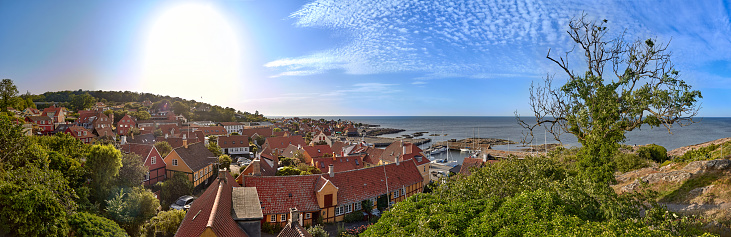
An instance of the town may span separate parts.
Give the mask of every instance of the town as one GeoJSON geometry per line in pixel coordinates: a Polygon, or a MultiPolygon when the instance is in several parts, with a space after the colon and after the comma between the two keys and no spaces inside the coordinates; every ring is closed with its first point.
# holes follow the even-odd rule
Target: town
{"type": "MultiPolygon", "coordinates": [[[[365,125],[350,121],[298,118],[267,119],[257,122],[190,121],[184,114],[192,117],[197,112],[205,112],[212,109],[209,105],[188,108],[182,113],[179,102],[145,100],[137,102],[122,102],[109,105],[102,102],[87,102],[83,109],[72,111],[55,103],[39,102],[40,105],[51,105],[43,109],[6,107],[7,111],[24,130],[25,136],[52,136],[66,134],[86,145],[103,144],[112,146],[123,154],[135,154],[146,169],[140,185],[151,190],[160,201],[162,210],[175,209],[187,211],[176,232],[162,234],[184,233],[193,237],[213,231],[216,235],[232,232],[248,236],[261,236],[262,232],[271,234],[294,233],[310,236],[303,228],[327,223],[356,222],[371,223],[396,203],[421,192],[440,176],[432,175],[430,160],[416,144],[400,139],[380,147],[363,139],[366,132],[365,125]],[[158,186],[175,177],[191,184],[189,191],[176,190],[172,196],[158,186]]],[[[463,168],[452,171],[469,175],[469,168],[482,165],[485,161],[468,157],[463,168]]]]}

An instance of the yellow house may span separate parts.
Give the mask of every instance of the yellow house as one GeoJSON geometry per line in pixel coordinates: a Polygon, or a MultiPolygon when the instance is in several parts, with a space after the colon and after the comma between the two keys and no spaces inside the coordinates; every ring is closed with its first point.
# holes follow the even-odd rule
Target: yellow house
{"type": "Polygon", "coordinates": [[[199,187],[202,184],[206,184],[212,180],[214,172],[214,169],[216,169],[217,159],[213,153],[211,153],[203,143],[196,143],[189,145],[187,144],[187,140],[183,139],[183,146],[176,148],[165,157],[166,168],[167,172],[167,177],[171,178],[177,172],[181,172],[187,175],[195,188],[199,187]]]}

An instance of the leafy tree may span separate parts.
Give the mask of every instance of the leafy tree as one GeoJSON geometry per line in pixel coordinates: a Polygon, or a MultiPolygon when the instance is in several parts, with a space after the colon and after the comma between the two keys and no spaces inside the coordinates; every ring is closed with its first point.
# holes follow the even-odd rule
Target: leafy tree
{"type": "Polygon", "coordinates": [[[176,232],[181,223],[185,219],[186,212],[182,210],[174,210],[159,212],[156,216],[150,219],[143,227],[142,236],[173,236],[176,232]]]}
{"type": "Polygon", "coordinates": [[[106,237],[121,236],[128,236],[126,232],[116,223],[109,219],[86,212],[78,212],[68,217],[68,222],[71,229],[71,236],[102,236],[106,237]]]}
{"type": "Polygon", "coordinates": [[[637,152],[638,156],[645,159],[652,160],[658,163],[661,163],[668,159],[667,155],[667,151],[664,147],[654,144],[648,144],[650,145],[640,147],[637,152]]]}
{"type": "Polygon", "coordinates": [[[273,132],[282,132],[282,129],[280,128],[275,128],[274,127],[273,132]]]}
{"type": "Polygon", "coordinates": [[[0,178],[0,222],[0,235],[23,236],[64,236],[70,231],[66,218],[67,212],[72,212],[76,209],[76,205],[73,201],[76,197],[74,190],[68,187],[68,183],[60,172],[53,170],[43,170],[32,165],[12,170],[3,174],[0,178]]]}
{"type": "Polygon", "coordinates": [[[228,155],[225,154],[218,156],[218,160],[220,167],[224,168],[229,169],[230,166],[232,161],[231,157],[228,155]]]}
{"type": "Polygon", "coordinates": [[[296,160],[295,159],[281,156],[279,156],[279,165],[282,166],[296,166],[297,164],[296,160]]]}
{"type": "Polygon", "coordinates": [[[207,147],[209,151],[215,155],[216,156],[222,156],[221,147],[216,144],[218,143],[213,142],[209,142],[207,147]]]}
{"type": "Polygon", "coordinates": [[[70,108],[77,111],[79,110],[83,110],[90,107],[94,106],[96,99],[88,93],[83,93],[85,94],[77,95],[72,95],[71,98],[70,104],[70,108]]]}
{"type": "Polygon", "coordinates": [[[24,135],[24,128],[19,124],[15,124],[13,118],[0,114],[0,171],[4,171],[18,167],[23,166],[30,161],[27,155],[29,146],[26,138],[24,135]]]}
{"type": "Polygon", "coordinates": [[[87,168],[91,178],[91,186],[94,192],[94,200],[100,203],[104,200],[106,200],[110,190],[110,186],[114,180],[119,171],[122,166],[121,156],[122,156],[120,151],[110,145],[95,145],[91,147],[85,166],[87,168]]]}
{"type": "Polygon", "coordinates": [[[302,171],[294,167],[290,166],[286,166],[279,169],[278,169],[275,175],[278,176],[282,176],[299,175],[303,172],[302,171]]]}
{"type": "Polygon", "coordinates": [[[589,20],[583,15],[569,22],[569,36],[579,46],[578,48],[585,57],[587,68],[577,73],[569,65],[569,58],[560,57],[556,59],[548,53],[547,58],[557,64],[568,76],[567,83],[558,88],[552,86],[553,78],[547,77],[543,86],[531,87],[530,104],[536,119],[535,124],[528,124],[517,116],[519,123],[528,130],[531,137],[534,129],[542,127],[553,134],[557,141],[562,133],[571,133],[577,138],[582,147],[579,153],[579,162],[583,175],[597,183],[608,183],[614,180],[612,173],[614,169],[609,159],[618,151],[619,143],[625,140],[625,133],[645,125],[652,127],[663,126],[669,129],[672,124],[684,125],[691,123],[699,108],[698,99],[702,97],[700,91],[694,90],[682,80],[670,60],[670,53],[667,49],[668,44],[660,44],[651,39],[628,42],[622,36],[609,40],[604,39],[607,32],[605,25],[606,21],[598,22],[589,20]],[[612,69],[611,75],[605,75],[605,69],[612,69]]]}
{"type": "Polygon", "coordinates": [[[109,217],[116,222],[129,234],[136,237],[140,232],[140,229],[145,221],[155,216],[157,210],[160,206],[159,202],[152,192],[139,187],[126,190],[121,188],[119,191],[114,197],[107,201],[107,206],[106,210],[109,217]]]}
{"type": "Polygon", "coordinates": [[[18,92],[17,87],[16,87],[11,79],[3,79],[0,83],[0,111],[7,112],[7,107],[12,106],[14,105],[14,101],[17,96],[18,92]]]}
{"type": "Polygon", "coordinates": [[[175,114],[179,114],[179,115],[190,111],[190,107],[187,105],[179,101],[175,101],[172,106],[173,111],[175,114]]]}
{"type": "Polygon", "coordinates": [[[162,130],[158,128],[159,129],[155,129],[153,132],[154,136],[159,137],[163,136],[163,134],[162,130]]]}
{"type": "Polygon", "coordinates": [[[148,120],[151,118],[151,114],[149,112],[142,110],[138,110],[137,112],[133,112],[132,111],[131,116],[133,116],[139,120],[148,120]]]}
{"type": "Polygon", "coordinates": [[[156,142],[154,145],[158,152],[160,153],[161,157],[166,157],[173,149],[169,144],[168,142],[164,141],[158,141],[160,142],[156,142]]]}
{"type": "Polygon", "coordinates": [[[160,198],[162,207],[165,209],[169,208],[170,205],[180,197],[186,195],[191,195],[193,190],[193,186],[186,174],[179,172],[175,172],[173,176],[169,179],[161,183],[161,187],[160,198]]]}
{"type": "Polygon", "coordinates": [[[324,230],[323,226],[318,224],[310,227],[306,229],[308,233],[314,237],[328,237],[329,235],[327,231],[325,230],[324,230]]]}
{"type": "Polygon", "coordinates": [[[137,187],[141,185],[144,180],[144,178],[148,171],[148,168],[144,165],[144,161],[139,155],[133,154],[123,154],[122,157],[122,165],[116,178],[115,184],[119,187],[126,188],[137,187]]]}

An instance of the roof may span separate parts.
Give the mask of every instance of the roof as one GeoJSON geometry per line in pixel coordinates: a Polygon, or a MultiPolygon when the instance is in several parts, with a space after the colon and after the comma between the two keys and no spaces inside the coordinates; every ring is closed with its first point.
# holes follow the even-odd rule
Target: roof
{"type": "Polygon", "coordinates": [[[345,204],[357,202],[385,194],[399,188],[412,185],[416,183],[423,182],[423,178],[413,162],[403,162],[397,165],[396,163],[386,165],[335,173],[332,178],[327,174],[322,174],[322,177],[331,181],[338,189],[338,204],[345,204]]]}
{"type": "Polygon", "coordinates": [[[217,144],[222,148],[244,147],[248,147],[249,146],[248,137],[241,135],[231,135],[227,136],[219,136],[217,139],[217,144]]]}
{"type": "MultiPolygon", "coordinates": [[[[126,145],[121,145],[121,151],[127,153],[131,153],[139,155],[142,158],[143,162],[146,161],[155,145],[149,144],[124,144],[126,145]]],[[[162,159],[163,164],[164,163],[164,159],[162,159]]]]}
{"type": "MultiPolygon", "coordinates": [[[[164,137],[157,137],[157,141],[165,141],[174,148],[181,147],[183,146],[183,138],[181,137],[170,137],[169,135],[167,139],[163,136],[164,137]]],[[[193,133],[189,133],[191,137],[188,137],[188,133],[184,133],[187,139],[189,144],[195,143],[202,142],[205,140],[205,136],[200,133],[195,132],[193,133]]]]}
{"type": "Polygon", "coordinates": [[[270,137],[266,138],[266,140],[265,144],[268,144],[268,148],[273,149],[278,149],[282,150],[288,146],[289,144],[296,145],[306,146],[306,144],[302,136],[296,135],[298,136],[280,137],[270,137]]]}
{"type": "Polygon", "coordinates": [[[280,232],[277,236],[278,237],[312,237],[312,235],[304,228],[297,222],[293,222],[296,224],[294,224],[290,221],[280,232]]]}
{"type": "Polygon", "coordinates": [[[127,143],[142,144],[154,144],[155,142],[155,138],[153,134],[140,134],[142,135],[127,136],[127,143]]]}
{"type": "Polygon", "coordinates": [[[315,158],[313,159],[316,166],[323,173],[329,172],[329,165],[333,163],[334,172],[341,172],[351,170],[364,168],[365,166],[362,157],[358,156],[346,156],[346,157],[324,158],[315,158]]]}
{"type": "Polygon", "coordinates": [[[232,205],[232,192],[234,187],[239,187],[228,172],[222,172],[226,177],[226,181],[218,180],[208,187],[204,193],[195,201],[193,202],[184,219],[181,223],[177,231],[175,236],[201,236],[204,231],[209,228],[218,236],[248,236],[238,225],[233,219],[231,215],[232,205]]]}
{"type": "Polygon", "coordinates": [[[248,136],[246,137],[251,137],[258,133],[259,136],[266,137],[271,137],[269,136],[273,135],[273,130],[272,128],[268,128],[264,127],[266,128],[251,128],[243,129],[241,135],[248,136]]]}
{"type": "Polygon", "coordinates": [[[417,154],[422,152],[422,150],[412,143],[400,141],[396,141],[391,144],[385,148],[380,157],[380,159],[389,162],[395,162],[397,158],[403,161],[407,159],[401,155],[413,154],[417,154]]]}
{"type": "Polygon", "coordinates": [[[205,126],[203,127],[199,127],[198,126],[197,131],[202,131],[206,136],[211,135],[226,135],[227,133],[226,129],[222,126],[205,126]]]}
{"type": "Polygon", "coordinates": [[[316,189],[315,185],[318,179],[320,179],[320,175],[300,175],[298,176],[244,176],[242,184],[246,187],[256,187],[258,192],[259,199],[261,202],[263,213],[272,214],[280,214],[289,213],[289,208],[295,207],[299,210],[304,212],[320,210],[316,197],[316,189]]]}
{"type": "Polygon", "coordinates": [[[188,167],[195,172],[209,165],[209,164],[218,161],[214,161],[215,155],[208,150],[203,143],[199,142],[200,143],[196,143],[188,145],[188,148],[182,147],[182,146],[174,149],[174,152],[176,152],[188,167]]]}
{"type": "Polygon", "coordinates": [[[27,116],[26,118],[30,119],[30,120],[35,122],[36,121],[44,121],[42,120],[49,121],[53,121],[51,120],[53,119],[48,116],[27,116]]]}
{"type": "Polygon", "coordinates": [[[313,158],[323,157],[326,154],[332,154],[333,152],[330,146],[326,145],[317,145],[315,146],[304,146],[303,148],[308,155],[313,158]]]}
{"type": "Polygon", "coordinates": [[[232,195],[233,208],[232,212],[234,220],[259,220],[263,219],[263,215],[261,205],[256,187],[234,187],[232,195]]]}
{"type": "Polygon", "coordinates": [[[81,139],[81,138],[85,138],[94,137],[94,134],[81,126],[75,125],[68,128],[73,134],[74,137],[81,139]],[[81,136],[78,136],[79,132],[81,132],[82,134],[81,136]],[[83,135],[83,133],[83,132],[87,132],[86,135],[83,135]]]}
{"type": "Polygon", "coordinates": [[[235,126],[239,125],[243,126],[243,124],[239,122],[219,122],[218,125],[223,126],[235,126]]]}
{"type": "Polygon", "coordinates": [[[95,128],[94,130],[97,134],[99,136],[116,136],[116,133],[114,133],[111,127],[105,127],[103,128],[95,128]]]}

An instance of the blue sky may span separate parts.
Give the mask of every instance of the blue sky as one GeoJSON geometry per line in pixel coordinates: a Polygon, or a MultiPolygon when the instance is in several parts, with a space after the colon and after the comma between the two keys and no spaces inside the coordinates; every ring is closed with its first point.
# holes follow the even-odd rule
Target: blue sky
{"type": "MultiPolygon", "coordinates": [[[[731,35],[731,3],[727,1],[464,1],[398,0],[348,1],[341,0],[305,1],[214,0],[202,1],[64,1],[0,1],[0,77],[13,79],[22,92],[38,93],[61,90],[128,90],[175,96],[272,115],[440,115],[511,116],[515,110],[528,115],[528,86],[548,74],[555,74],[558,81],[566,78],[545,56],[549,48],[554,52],[563,52],[573,47],[566,34],[567,22],[584,11],[591,19],[609,19],[608,28],[614,35],[626,29],[628,39],[655,37],[670,44],[674,62],[684,80],[703,93],[701,116],[731,116],[731,35]]],[[[574,69],[581,72],[581,61],[576,61],[574,69]]]]}

